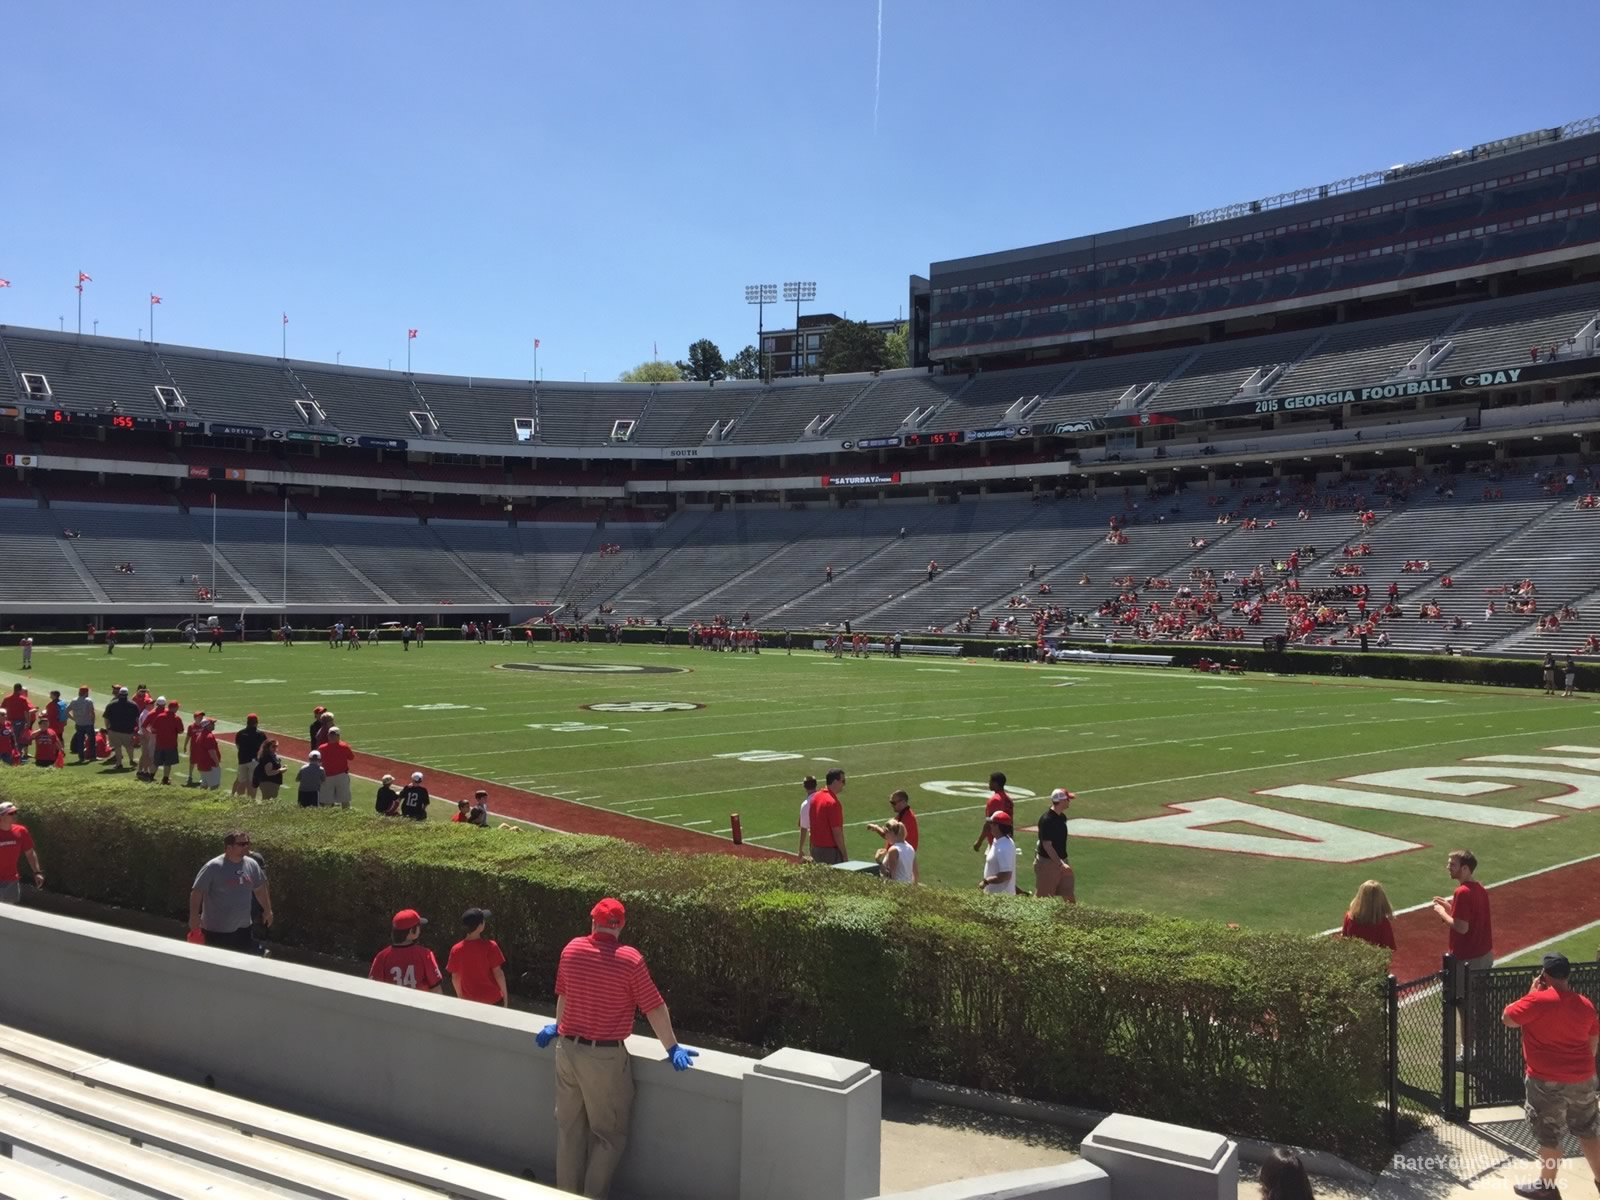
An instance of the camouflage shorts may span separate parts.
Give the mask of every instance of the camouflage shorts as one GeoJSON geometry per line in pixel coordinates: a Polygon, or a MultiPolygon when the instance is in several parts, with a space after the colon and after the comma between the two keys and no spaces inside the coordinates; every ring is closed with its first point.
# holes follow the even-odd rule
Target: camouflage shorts
{"type": "Polygon", "coordinates": [[[1600,1113],[1597,1109],[1597,1080],[1593,1077],[1583,1083],[1557,1083],[1528,1077],[1525,1082],[1526,1114],[1539,1146],[1559,1146],[1563,1130],[1578,1138],[1587,1138],[1600,1135],[1600,1113]]]}

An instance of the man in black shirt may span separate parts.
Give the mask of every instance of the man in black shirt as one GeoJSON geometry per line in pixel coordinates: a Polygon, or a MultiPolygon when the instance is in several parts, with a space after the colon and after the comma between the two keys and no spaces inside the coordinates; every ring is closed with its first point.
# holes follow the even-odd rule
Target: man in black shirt
{"type": "Polygon", "coordinates": [[[259,728],[259,717],[254,713],[247,715],[247,725],[235,734],[238,770],[230,792],[235,795],[254,796],[254,766],[262,746],[267,739],[265,732],[259,728]]]}
{"type": "Polygon", "coordinates": [[[1038,846],[1035,864],[1036,894],[1040,898],[1058,896],[1069,904],[1076,904],[1074,871],[1069,864],[1067,847],[1068,833],[1067,809],[1073,797],[1071,792],[1058,787],[1051,793],[1050,806],[1038,821],[1038,846]]]}
{"type": "Polygon", "coordinates": [[[125,750],[128,754],[131,766],[134,761],[135,732],[140,710],[130,699],[126,687],[118,689],[116,699],[108,704],[103,715],[108,733],[109,746],[112,754],[111,770],[123,771],[122,758],[125,750]]]}
{"type": "Polygon", "coordinates": [[[423,773],[414,771],[409,785],[401,791],[400,816],[419,821],[426,820],[429,801],[429,794],[423,783],[423,773]]]}

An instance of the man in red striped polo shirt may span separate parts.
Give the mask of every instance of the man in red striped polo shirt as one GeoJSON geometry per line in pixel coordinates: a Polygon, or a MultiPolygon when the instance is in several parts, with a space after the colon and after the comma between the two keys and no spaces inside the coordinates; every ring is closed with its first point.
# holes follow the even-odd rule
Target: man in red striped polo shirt
{"type": "Polygon", "coordinates": [[[590,1197],[606,1197],[627,1140],[634,1089],[626,1038],[632,1033],[635,1011],[642,1011],[676,1071],[688,1069],[698,1052],[677,1044],[667,1007],[655,986],[639,950],[619,944],[626,913],[621,901],[606,897],[591,910],[591,934],[573,939],[562,951],[556,980],[557,1018],[535,1037],[540,1049],[556,1040],[557,1189],[590,1197]]]}

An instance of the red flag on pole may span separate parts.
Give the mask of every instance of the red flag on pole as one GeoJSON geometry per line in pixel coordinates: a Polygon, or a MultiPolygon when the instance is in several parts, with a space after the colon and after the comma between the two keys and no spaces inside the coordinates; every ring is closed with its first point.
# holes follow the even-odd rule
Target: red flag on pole
{"type": "Polygon", "coordinates": [[[85,282],[93,282],[92,277],[81,271],[78,274],[78,281],[80,285],[85,282]]]}
{"type": "Polygon", "coordinates": [[[414,328],[408,330],[408,339],[416,339],[418,335],[418,330],[414,328]]]}
{"type": "Polygon", "coordinates": [[[285,312],[282,316],[282,324],[287,325],[289,322],[289,318],[285,312]]]}
{"type": "Polygon", "coordinates": [[[539,349],[541,344],[540,339],[536,338],[534,340],[534,349],[539,349]]]}
{"type": "Polygon", "coordinates": [[[7,288],[12,286],[10,281],[6,279],[0,278],[0,288],[7,288]]]}
{"type": "Polygon", "coordinates": [[[162,303],[162,298],[158,295],[152,293],[150,297],[150,305],[157,305],[162,303]]]}

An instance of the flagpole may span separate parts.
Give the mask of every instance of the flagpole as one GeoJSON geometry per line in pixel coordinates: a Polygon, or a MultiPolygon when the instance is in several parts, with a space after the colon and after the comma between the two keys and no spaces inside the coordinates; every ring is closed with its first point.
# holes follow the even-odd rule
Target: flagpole
{"type": "Polygon", "coordinates": [[[149,304],[149,327],[151,331],[151,345],[155,344],[153,311],[154,305],[154,293],[151,293],[149,304]]]}
{"type": "Polygon", "coordinates": [[[83,283],[80,271],[80,278],[76,286],[77,294],[77,334],[81,336],[83,283]]]}
{"type": "Polygon", "coordinates": [[[288,320],[285,312],[281,323],[282,351],[281,356],[285,361],[287,357],[286,348],[286,344],[287,328],[288,320]]]}
{"type": "Polygon", "coordinates": [[[407,374],[411,374],[411,343],[413,339],[408,332],[407,343],[407,374]]]}

